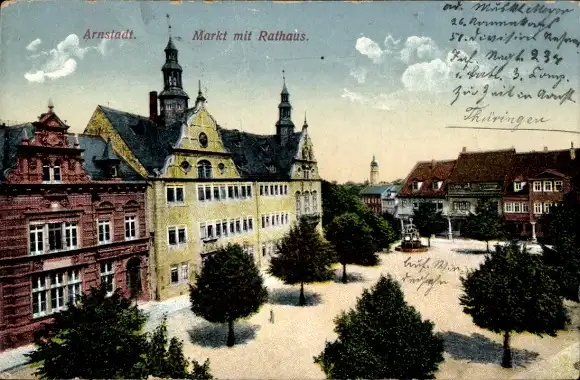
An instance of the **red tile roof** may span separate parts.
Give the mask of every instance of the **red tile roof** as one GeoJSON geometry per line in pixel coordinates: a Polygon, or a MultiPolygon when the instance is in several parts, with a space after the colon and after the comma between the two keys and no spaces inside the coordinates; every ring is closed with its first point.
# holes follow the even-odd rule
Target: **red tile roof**
{"type": "Polygon", "coordinates": [[[504,150],[477,152],[462,152],[459,156],[453,172],[449,178],[448,183],[464,183],[502,181],[506,180],[512,169],[515,158],[515,149],[504,150]]]}
{"type": "Polygon", "coordinates": [[[445,197],[445,185],[448,178],[451,174],[456,163],[456,160],[451,160],[437,161],[424,162],[418,162],[408,176],[398,195],[400,197],[445,197]],[[418,191],[413,191],[412,184],[416,181],[423,182],[421,187],[418,191]],[[438,181],[443,181],[442,186],[437,190],[432,189],[432,183],[438,181]]]}

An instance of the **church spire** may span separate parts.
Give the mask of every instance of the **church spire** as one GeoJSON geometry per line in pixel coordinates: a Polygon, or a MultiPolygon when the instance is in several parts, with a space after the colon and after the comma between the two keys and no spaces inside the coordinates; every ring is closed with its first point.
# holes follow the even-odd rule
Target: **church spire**
{"type": "Polygon", "coordinates": [[[202,81],[198,80],[198,95],[196,99],[196,105],[201,102],[202,104],[205,103],[206,99],[203,95],[201,88],[201,82],[202,81]]]}
{"type": "Polygon", "coordinates": [[[285,72],[286,71],[282,70],[283,80],[283,87],[281,93],[281,100],[279,106],[279,118],[276,124],[277,135],[281,144],[284,145],[288,139],[294,132],[294,125],[291,119],[291,113],[292,107],[289,100],[289,93],[286,85],[285,76],[285,72]]]}
{"type": "Polygon", "coordinates": [[[306,111],[305,110],[304,117],[303,130],[306,130],[308,127],[307,119],[306,115],[306,111]]]}

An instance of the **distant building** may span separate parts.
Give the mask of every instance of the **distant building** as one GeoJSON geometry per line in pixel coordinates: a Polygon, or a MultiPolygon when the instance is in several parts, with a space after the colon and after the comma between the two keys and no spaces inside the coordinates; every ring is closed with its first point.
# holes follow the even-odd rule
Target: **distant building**
{"type": "Polygon", "coordinates": [[[379,177],[379,167],[374,155],[370,165],[370,185],[375,185],[378,183],[379,177]]]}
{"type": "Polygon", "coordinates": [[[395,198],[402,186],[386,184],[384,185],[380,185],[368,186],[361,191],[361,200],[372,210],[375,215],[381,215],[386,212],[387,212],[396,217],[398,209],[398,200],[395,198]]]}
{"type": "Polygon", "coordinates": [[[113,151],[110,142],[97,136],[73,135],[68,133],[69,127],[53,111],[51,104],[48,111],[40,116],[38,121],[0,129],[0,264],[0,351],[32,342],[34,332],[82,293],[103,282],[111,289],[120,288],[124,296],[149,301],[149,234],[146,216],[146,181],[113,151]]]}
{"type": "Polygon", "coordinates": [[[414,211],[419,208],[420,203],[425,202],[434,203],[437,211],[441,211],[446,216],[450,215],[450,210],[449,203],[446,198],[446,189],[448,181],[456,164],[456,160],[447,160],[439,161],[433,160],[431,161],[418,162],[406,178],[397,196],[400,202],[397,215],[399,219],[406,221],[413,217],[414,211]]]}

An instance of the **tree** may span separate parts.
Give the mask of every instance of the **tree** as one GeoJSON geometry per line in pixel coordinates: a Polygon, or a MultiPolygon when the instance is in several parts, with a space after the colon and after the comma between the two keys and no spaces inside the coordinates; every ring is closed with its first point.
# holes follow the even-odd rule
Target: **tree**
{"type": "MultiPolygon", "coordinates": [[[[376,215],[365,205],[361,202],[357,208],[356,214],[371,228],[374,241],[378,250],[389,250],[391,245],[396,241],[396,235],[392,226],[383,218],[376,215]]],[[[376,265],[379,261],[371,261],[365,265],[376,265]]],[[[374,258],[379,259],[375,255],[374,258]]],[[[368,257],[372,259],[374,257],[368,257]]]]}
{"type": "Polygon", "coordinates": [[[201,366],[197,361],[192,360],[192,371],[188,370],[189,364],[183,353],[183,342],[176,338],[172,337],[167,347],[167,335],[166,316],[151,335],[148,342],[146,361],[146,371],[149,376],[161,378],[184,379],[213,379],[209,367],[210,363],[208,358],[201,366]]]}
{"type": "Polygon", "coordinates": [[[263,284],[263,279],[252,258],[244,252],[241,245],[230,245],[220,249],[207,259],[200,273],[196,275],[196,284],[190,286],[191,309],[193,313],[213,323],[228,323],[228,331],[227,346],[231,348],[235,344],[234,322],[238,319],[247,317],[257,312],[261,306],[267,301],[268,295],[267,291],[263,284]]]}
{"type": "Polygon", "coordinates": [[[433,234],[439,233],[445,230],[447,223],[441,212],[437,212],[435,204],[430,202],[421,202],[418,209],[414,210],[413,215],[413,223],[417,228],[421,236],[428,238],[428,245],[430,248],[430,239],[433,234]]]}
{"type": "Polygon", "coordinates": [[[544,216],[543,221],[545,228],[545,236],[553,246],[542,245],[544,262],[554,268],[557,279],[561,286],[563,297],[578,302],[580,301],[580,275],[580,207],[573,199],[569,198],[565,200],[564,204],[551,207],[550,213],[544,216]]]}
{"type": "Polygon", "coordinates": [[[468,238],[486,242],[486,252],[489,252],[489,240],[498,239],[504,237],[504,224],[502,219],[498,212],[497,203],[489,200],[483,200],[478,203],[475,214],[471,213],[467,218],[465,226],[463,230],[463,235],[468,238]]]}
{"type": "Polygon", "coordinates": [[[401,228],[400,230],[399,224],[400,226],[400,222],[399,220],[395,218],[395,216],[388,212],[384,212],[381,216],[387,223],[389,225],[392,232],[392,242],[396,241],[401,239],[402,235],[401,228]]]}
{"type": "Polygon", "coordinates": [[[270,275],[274,276],[282,280],[286,284],[291,285],[300,284],[300,291],[299,306],[305,306],[304,287],[305,283],[323,282],[330,280],[333,276],[333,272],[330,267],[336,260],[335,253],[330,245],[320,234],[316,229],[318,222],[318,218],[303,216],[297,225],[291,227],[290,231],[285,235],[277,246],[278,255],[271,258],[269,267],[267,271],[270,275]]]}
{"type": "Polygon", "coordinates": [[[194,362],[194,372],[187,373],[187,365],[182,352],[182,343],[175,338],[170,341],[170,356],[166,354],[165,345],[167,341],[165,319],[153,335],[141,332],[147,317],[130,300],[123,297],[118,289],[108,296],[106,285],[102,283],[101,287],[93,288],[86,294],[81,294],[77,303],[69,303],[66,309],[54,315],[54,321],[47,324],[35,334],[36,350],[27,355],[31,364],[39,365],[35,375],[48,379],[71,378],[146,378],[150,375],[161,377],[174,377],[180,367],[180,377],[193,378],[211,378],[208,361],[202,366],[194,362]],[[196,367],[202,367],[205,371],[195,371],[196,367]]]}
{"type": "Polygon", "coordinates": [[[370,290],[366,289],[357,301],[356,308],[340,314],[335,320],[335,331],[339,337],[333,342],[326,342],[325,348],[314,360],[322,369],[328,379],[419,378],[434,378],[434,373],[443,359],[444,346],[442,338],[434,334],[432,321],[427,320],[423,321],[419,312],[405,302],[403,293],[398,283],[389,276],[381,276],[378,281],[370,290]]]}
{"type": "Polygon", "coordinates": [[[465,313],[471,316],[475,325],[504,335],[502,367],[512,368],[510,338],[512,333],[527,332],[541,336],[545,334],[556,337],[556,331],[563,328],[568,320],[561,296],[558,282],[554,279],[550,268],[543,264],[541,257],[530,254],[515,243],[503,247],[497,246],[496,252],[486,256],[483,264],[476,270],[461,278],[464,293],[459,297],[465,313]]]}
{"type": "Polygon", "coordinates": [[[355,214],[351,213],[346,213],[335,218],[333,222],[328,226],[327,233],[327,238],[333,245],[338,256],[338,260],[343,266],[342,282],[347,284],[346,264],[352,264],[363,263],[371,261],[378,261],[378,258],[368,258],[368,256],[375,256],[376,249],[373,238],[371,228],[355,214]]]}

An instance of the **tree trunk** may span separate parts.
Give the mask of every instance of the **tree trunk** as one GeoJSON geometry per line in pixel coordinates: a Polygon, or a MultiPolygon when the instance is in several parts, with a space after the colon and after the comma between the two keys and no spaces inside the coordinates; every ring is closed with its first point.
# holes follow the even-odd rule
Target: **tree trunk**
{"type": "Polygon", "coordinates": [[[489,253],[490,252],[489,249],[489,241],[486,241],[486,252],[489,253]]]}
{"type": "Polygon", "coordinates": [[[346,265],[347,264],[343,264],[343,270],[342,279],[342,283],[346,284],[347,282],[346,265]]]}
{"type": "Polygon", "coordinates": [[[304,283],[302,282],[301,281],[300,292],[299,302],[298,306],[305,306],[306,301],[305,303],[304,287],[304,283]]]}
{"type": "Polygon", "coordinates": [[[235,342],[234,327],[234,322],[233,320],[229,320],[228,323],[228,331],[227,346],[230,347],[234,346],[235,342]]]}
{"type": "Polygon", "coordinates": [[[510,344],[510,335],[509,331],[504,332],[503,352],[502,367],[507,368],[512,368],[512,358],[510,344]]]}

